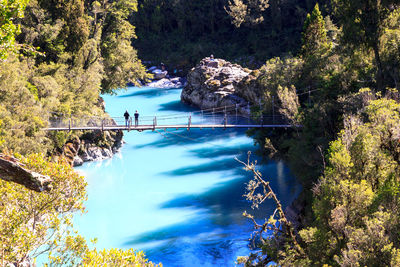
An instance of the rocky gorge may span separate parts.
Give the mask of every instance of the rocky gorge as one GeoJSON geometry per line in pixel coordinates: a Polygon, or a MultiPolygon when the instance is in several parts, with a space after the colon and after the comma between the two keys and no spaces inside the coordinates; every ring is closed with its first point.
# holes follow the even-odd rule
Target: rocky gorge
{"type": "Polygon", "coordinates": [[[80,137],[76,137],[72,140],[68,142],[64,145],[62,155],[74,166],[81,166],[85,162],[101,160],[111,158],[114,154],[118,152],[121,147],[123,143],[123,135],[122,131],[108,131],[102,132],[97,130],[90,132],[85,133],[80,137]]]}
{"type": "MultiPolygon", "coordinates": [[[[278,90],[271,90],[271,88],[265,88],[260,81],[262,75],[268,73],[268,69],[252,70],[248,69],[222,59],[215,59],[211,57],[206,57],[187,74],[187,82],[182,91],[181,98],[183,102],[203,109],[216,108],[227,106],[237,105],[240,113],[248,115],[251,113],[249,106],[261,103],[261,99],[271,99],[271,94],[276,96],[275,102],[277,114],[281,115],[286,121],[293,123],[296,112],[299,106],[299,101],[294,88],[278,88],[278,90]]],[[[304,225],[305,199],[304,193],[301,193],[285,210],[285,214],[288,219],[296,229],[300,228],[304,225]]]]}

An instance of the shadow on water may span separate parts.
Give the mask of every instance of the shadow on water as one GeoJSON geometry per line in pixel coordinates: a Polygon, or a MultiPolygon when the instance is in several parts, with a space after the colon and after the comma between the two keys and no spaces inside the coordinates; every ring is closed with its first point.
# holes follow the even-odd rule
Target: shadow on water
{"type": "MultiPolygon", "coordinates": [[[[156,259],[158,254],[163,256],[161,257],[170,259],[170,261],[163,261],[164,266],[197,266],[202,265],[206,262],[211,263],[216,266],[229,266],[234,264],[230,260],[226,263],[226,258],[234,258],[234,253],[233,242],[229,240],[232,233],[226,233],[219,230],[210,231],[211,226],[202,220],[199,220],[189,225],[184,223],[166,227],[158,231],[143,235],[135,239],[135,244],[149,241],[158,242],[162,239],[162,245],[161,245],[155,249],[150,249],[146,250],[146,256],[154,255],[156,259]],[[185,246],[191,249],[182,256],[184,257],[176,258],[176,251],[182,251],[182,246],[185,246]],[[201,243],[194,241],[201,239],[201,243]],[[222,260],[225,264],[221,265],[222,260]],[[166,255],[171,255],[167,257],[166,255]]],[[[129,241],[127,245],[132,244],[129,241]]]]}
{"type": "Polygon", "coordinates": [[[157,110],[160,111],[165,111],[182,112],[192,112],[199,111],[199,109],[182,103],[180,100],[175,100],[177,101],[173,101],[159,105],[161,107],[157,110]]]}
{"type": "Polygon", "coordinates": [[[225,129],[227,130],[217,129],[213,130],[209,129],[191,129],[190,131],[184,130],[174,130],[168,129],[167,131],[158,131],[163,134],[164,138],[153,142],[148,143],[135,146],[138,149],[142,148],[151,147],[162,148],[175,145],[187,145],[211,142],[226,138],[239,137],[245,135],[245,130],[225,129]]]}
{"type": "MultiPolygon", "coordinates": [[[[208,262],[214,260],[219,264],[226,259],[235,257],[234,251],[238,251],[238,246],[246,248],[252,227],[250,222],[243,218],[242,213],[246,210],[250,211],[255,217],[260,222],[271,214],[275,207],[273,201],[269,200],[259,209],[251,211],[250,204],[243,196],[245,192],[245,183],[252,178],[252,174],[243,170],[237,162],[230,158],[225,161],[232,161],[229,174],[230,180],[221,182],[204,192],[197,194],[189,194],[177,196],[173,199],[162,204],[160,209],[190,209],[196,211],[196,218],[190,218],[181,223],[176,224],[128,238],[125,245],[135,245],[155,242],[159,244],[156,248],[144,249],[151,260],[163,258],[165,266],[189,266],[191,260],[183,257],[175,258],[170,262],[164,255],[172,254],[176,255],[176,250],[182,250],[183,243],[194,247],[196,255],[189,256],[197,260],[202,257],[208,258],[208,262]]],[[[261,172],[271,177],[277,177],[275,164],[260,166],[261,172]]],[[[234,261],[225,262],[223,266],[234,266],[234,261]]],[[[212,155],[226,154],[226,152],[213,151],[212,155]]],[[[172,171],[169,176],[180,175],[178,171],[172,171]]],[[[282,202],[287,204],[287,197],[281,195],[282,202]]],[[[247,157],[244,153],[239,156],[242,161],[247,157]]],[[[193,169],[193,174],[199,170],[193,169]]],[[[277,184],[274,180],[270,184],[277,184]]],[[[191,174],[188,170],[185,175],[191,174]]]]}
{"type": "Polygon", "coordinates": [[[195,149],[189,151],[189,153],[193,154],[199,158],[214,158],[222,156],[230,156],[235,155],[249,151],[254,150],[254,145],[250,144],[245,144],[243,145],[239,145],[232,147],[223,147],[223,148],[219,146],[211,148],[207,148],[195,149]]]}
{"type": "Polygon", "coordinates": [[[220,172],[224,172],[233,168],[237,167],[237,162],[236,162],[230,158],[226,158],[228,159],[218,160],[214,160],[211,162],[204,164],[180,168],[172,171],[162,173],[162,174],[167,175],[174,177],[186,175],[190,175],[202,173],[214,172],[218,171],[220,172]]]}
{"type": "MultiPolygon", "coordinates": [[[[191,209],[196,211],[196,217],[180,223],[128,238],[126,245],[134,245],[155,242],[161,242],[156,248],[148,248],[145,253],[152,259],[163,258],[164,264],[175,266],[187,266],[188,262],[170,262],[164,255],[175,254],[177,249],[182,249],[182,243],[187,242],[196,246],[196,259],[200,258],[200,254],[213,260],[224,260],[234,250],[233,246],[238,246],[238,231],[242,231],[241,238],[243,247],[247,246],[247,240],[250,236],[251,224],[243,218],[242,213],[246,210],[250,210],[250,205],[243,196],[245,192],[245,183],[252,178],[252,174],[243,170],[240,164],[234,160],[235,155],[244,162],[247,158],[247,151],[255,149],[251,144],[227,147],[219,146],[207,148],[192,149],[188,151],[193,157],[202,158],[209,158],[213,161],[204,164],[179,168],[172,171],[163,173],[167,178],[185,175],[200,174],[207,175],[207,173],[216,171],[226,173],[231,179],[221,181],[204,192],[197,194],[188,194],[180,195],[160,205],[160,209],[191,209]],[[210,229],[222,229],[219,231],[210,233],[210,229]]],[[[274,204],[270,199],[261,209],[253,210],[252,213],[258,221],[266,217],[274,211],[274,204]]],[[[276,164],[271,163],[259,166],[260,171],[268,177],[278,177],[276,164]]],[[[280,195],[278,190],[278,194],[282,200],[283,204],[287,204],[296,192],[291,192],[290,196],[280,195]]],[[[285,177],[290,177],[289,171],[285,169],[285,177]]],[[[227,262],[225,266],[232,266],[234,262],[227,262]]],[[[290,179],[284,181],[288,188],[290,179]]],[[[277,182],[271,180],[271,184],[276,186],[277,182]]],[[[253,160],[260,160],[260,158],[253,156],[253,160]]],[[[186,261],[180,257],[179,261],[186,261]]],[[[221,133],[232,134],[223,131],[221,133]]],[[[163,143],[163,147],[169,145],[163,143]]]]}

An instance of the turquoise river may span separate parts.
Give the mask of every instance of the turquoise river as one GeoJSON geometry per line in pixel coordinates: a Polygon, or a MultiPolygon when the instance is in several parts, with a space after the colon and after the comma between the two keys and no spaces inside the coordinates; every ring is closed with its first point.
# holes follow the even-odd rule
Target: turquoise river
{"type": "MultiPolygon", "coordinates": [[[[149,259],[156,263],[162,262],[164,266],[235,266],[235,257],[246,255],[250,252],[248,240],[253,230],[251,222],[242,216],[243,211],[253,212],[260,221],[271,214],[274,208],[273,203],[269,202],[260,210],[252,211],[249,203],[244,199],[245,187],[251,177],[234,158],[246,159],[248,151],[257,151],[251,138],[247,137],[244,130],[195,130],[174,130],[170,133],[160,132],[125,132],[125,143],[120,152],[111,159],[86,164],[76,169],[88,178],[88,200],[86,204],[87,214],[75,216],[74,223],[79,233],[88,239],[99,238],[96,245],[99,249],[106,248],[133,248],[137,250],[143,250],[149,259]]],[[[167,89],[130,87],[115,96],[104,96],[107,111],[112,117],[122,116],[126,108],[132,115],[137,108],[142,115],[155,115],[186,114],[197,110],[180,102],[181,89],[167,89]]],[[[284,205],[288,205],[302,189],[282,162],[259,163],[263,176],[271,181],[272,186],[284,205]]]]}

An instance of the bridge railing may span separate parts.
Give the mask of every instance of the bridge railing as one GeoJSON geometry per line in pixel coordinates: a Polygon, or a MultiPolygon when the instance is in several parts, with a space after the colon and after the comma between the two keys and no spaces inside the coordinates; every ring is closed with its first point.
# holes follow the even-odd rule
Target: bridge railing
{"type": "Polygon", "coordinates": [[[49,121],[49,127],[54,128],[67,128],[88,127],[102,127],[103,125],[107,125],[111,126],[113,125],[117,125],[117,123],[110,118],[102,117],[98,117],[92,116],[94,117],[62,117],[50,118],[49,121]]]}
{"type": "MultiPolygon", "coordinates": [[[[246,116],[237,114],[211,113],[201,114],[180,114],[165,116],[143,116],[139,117],[138,125],[168,126],[175,125],[179,126],[186,125],[189,127],[192,125],[290,125],[291,123],[284,117],[280,115],[263,115],[262,117],[258,116],[246,116]]],[[[135,127],[135,118],[130,118],[127,122],[124,117],[78,117],[59,117],[59,118],[50,118],[49,128],[63,129],[86,128],[100,129],[105,127],[122,126],[135,127]]]]}

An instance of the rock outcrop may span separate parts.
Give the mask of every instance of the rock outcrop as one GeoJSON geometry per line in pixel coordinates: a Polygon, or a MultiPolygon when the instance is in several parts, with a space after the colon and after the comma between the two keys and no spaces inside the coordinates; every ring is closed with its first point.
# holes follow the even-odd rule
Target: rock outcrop
{"type": "Polygon", "coordinates": [[[92,161],[96,161],[111,158],[114,154],[118,152],[121,147],[123,143],[123,135],[122,131],[103,131],[95,130],[97,131],[85,132],[80,138],[76,137],[71,141],[68,142],[64,145],[62,154],[72,166],[80,166],[85,162],[92,161]]]}
{"type": "Polygon", "coordinates": [[[257,99],[259,99],[261,94],[261,89],[259,89],[257,81],[257,72],[243,68],[239,65],[231,63],[222,59],[204,58],[197,66],[190,71],[187,77],[187,83],[182,92],[181,96],[181,100],[186,103],[205,109],[236,105],[240,106],[239,111],[242,113],[249,113],[247,106],[248,102],[256,103],[257,99]]]}

